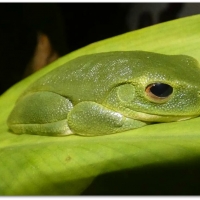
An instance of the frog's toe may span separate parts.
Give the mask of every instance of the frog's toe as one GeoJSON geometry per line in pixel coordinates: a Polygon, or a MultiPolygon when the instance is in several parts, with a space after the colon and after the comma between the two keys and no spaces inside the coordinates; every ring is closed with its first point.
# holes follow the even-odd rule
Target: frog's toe
{"type": "Polygon", "coordinates": [[[64,136],[73,134],[73,133],[70,129],[67,123],[67,120],[61,120],[63,121],[51,122],[53,123],[39,124],[14,124],[10,125],[10,128],[14,133],[19,134],[30,134],[35,135],[52,136],[64,136]]]}

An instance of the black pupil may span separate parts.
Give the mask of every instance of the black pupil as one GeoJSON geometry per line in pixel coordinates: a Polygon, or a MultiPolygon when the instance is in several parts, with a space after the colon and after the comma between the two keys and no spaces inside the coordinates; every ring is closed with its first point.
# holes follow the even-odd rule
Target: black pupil
{"type": "Polygon", "coordinates": [[[173,89],[170,85],[162,83],[154,83],[150,89],[150,90],[155,96],[162,97],[168,97],[171,93],[172,95],[173,89]]]}

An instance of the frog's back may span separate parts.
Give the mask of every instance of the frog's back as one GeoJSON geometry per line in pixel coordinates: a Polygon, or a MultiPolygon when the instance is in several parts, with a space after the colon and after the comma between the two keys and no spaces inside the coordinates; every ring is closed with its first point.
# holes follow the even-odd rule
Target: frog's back
{"type": "Polygon", "coordinates": [[[72,101],[73,103],[77,103],[83,101],[92,101],[101,102],[111,89],[117,85],[127,82],[134,82],[135,78],[139,76],[144,74],[145,70],[149,71],[148,67],[152,65],[153,62],[154,67],[161,65],[157,56],[159,55],[165,58],[166,55],[152,53],[148,52],[138,51],[128,51],[126,52],[110,52],[94,54],[90,55],[82,56],[71,61],[53,70],[39,79],[35,82],[27,89],[23,95],[34,92],[41,91],[48,91],[56,93],[66,97],[72,101]]]}
{"type": "Polygon", "coordinates": [[[130,66],[130,55],[124,52],[113,52],[109,53],[102,53],[91,55],[82,56],[70,61],[59,67],[53,70],[47,74],[37,80],[24,92],[22,96],[26,95],[27,93],[31,93],[39,91],[50,91],[61,95],[69,98],[75,103],[80,101],[87,100],[97,101],[114,85],[129,79],[131,77],[133,77],[133,70],[130,66]]]}

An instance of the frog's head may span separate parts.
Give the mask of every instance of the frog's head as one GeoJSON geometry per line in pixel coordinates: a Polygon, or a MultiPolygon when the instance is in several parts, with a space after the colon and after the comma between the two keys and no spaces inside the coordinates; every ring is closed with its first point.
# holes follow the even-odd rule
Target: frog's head
{"type": "MultiPolygon", "coordinates": [[[[195,117],[200,115],[200,67],[197,61],[191,57],[182,55],[175,55],[173,56],[157,54],[148,54],[148,59],[147,56],[140,61],[137,62],[143,66],[139,68],[141,71],[137,73],[137,77],[119,85],[113,90],[108,100],[114,109],[119,109],[119,112],[128,117],[144,121],[157,122],[179,121],[195,117]],[[116,104],[112,101],[115,99],[116,104]]],[[[137,68],[133,69],[137,71],[137,68]]]]}

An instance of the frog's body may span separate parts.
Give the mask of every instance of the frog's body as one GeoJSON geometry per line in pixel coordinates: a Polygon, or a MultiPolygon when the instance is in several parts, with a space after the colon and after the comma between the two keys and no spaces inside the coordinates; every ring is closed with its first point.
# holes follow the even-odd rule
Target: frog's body
{"type": "Polygon", "coordinates": [[[36,81],[22,94],[8,119],[8,125],[13,132],[20,134],[25,133],[29,134],[50,135],[66,135],[73,134],[93,136],[115,133],[141,127],[153,122],[166,122],[183,120],[200,115],[200,70],[198,62],[191,57],[182,55],[165,55],[140,51],[133,51],[131,52],[109,52],[83,56],[75,59],[53,70],[36,81]]]}

